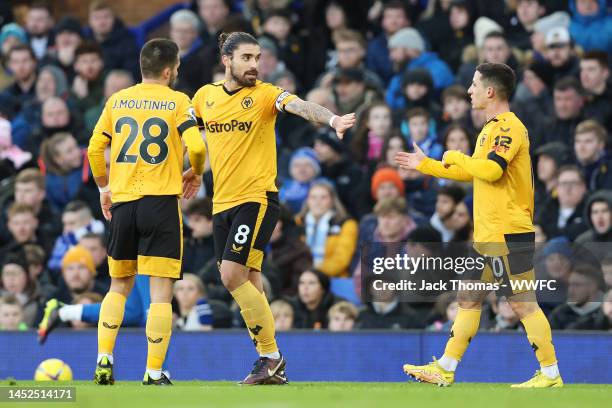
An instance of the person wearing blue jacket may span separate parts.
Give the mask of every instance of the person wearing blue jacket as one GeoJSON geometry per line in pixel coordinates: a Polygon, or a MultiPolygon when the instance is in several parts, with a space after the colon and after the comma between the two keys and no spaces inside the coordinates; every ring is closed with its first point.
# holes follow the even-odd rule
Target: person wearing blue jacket
{"type": "Polygon", "coordinates": [[[393,109],[398,109],[403,101],[402,88],[402,80],[404,73],[417,68],[424,68],[429,71],[433,80],[434,90],[438,92],[454,83],[454,76],[449,66],[434,53],[425,51],[425,41],[419,32],[413,28],[403,28],[393,35],[389,40],[388,45],[390,52],[390,57],[394,65],[397,74],[393,76],[387,89],[386,100],[387,104],[393,109]]]}
{"type": "Polygon", "coordinates": [[[604,51],[612,56],[612,15],[608,14],[607,9],[606,0],[570,0],[569,6],[572,16],[569,29],[572,39],[586,51],[596,49],[604,51]]]}

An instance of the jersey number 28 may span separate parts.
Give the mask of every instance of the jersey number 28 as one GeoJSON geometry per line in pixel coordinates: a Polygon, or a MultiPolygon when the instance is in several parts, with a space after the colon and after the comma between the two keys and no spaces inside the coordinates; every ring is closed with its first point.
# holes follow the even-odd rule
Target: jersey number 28
{"type": "MultiPolygon", "coordinates": [[[[142,131],[143,139],[139,147],[139,156],[146,162],[150,164],[158,164],[164,161],[168,155],[168,146],[165,141],[169,133],[169,129],[168,125],[162,118],[156,117],[152,117],[143,122],[142,131]],[[155,155],[150,155],[149,148],[152,145],[157,145],[160,151],[155,155]],[[159,129],[159,134],[155,136],[151,134],[151,128],[156,125],[159,129]]],[[[115,126],[115,134],[120,133],[124,125],[129,126],[129,134],[122,147],[117,157],[116,162],[121,163],[136,163],[137,159],[137,155],[127,154],[127,153],[137,137],[139,130],[139,126],[137,122],[133,117],[125,116],[118,119],[115,126]]]]}

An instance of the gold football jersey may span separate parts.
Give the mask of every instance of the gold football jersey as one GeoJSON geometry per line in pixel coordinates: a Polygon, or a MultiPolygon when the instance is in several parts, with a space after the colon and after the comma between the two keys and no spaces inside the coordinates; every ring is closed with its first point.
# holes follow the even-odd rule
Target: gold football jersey
{"type": "MultiPolygon", "coordinates": [[[[197,133],[195,115],[189,98],[184,94],[162,85],[141,83],[117,92],[109,98],[94,130],[89,149],[91,155],[96,156],[110,142],[111,147],[109,184],[113,202],[122,202],[135,200],[147,195],[182,195],[183,146],[181,136],[189,129],[193,127],[191,131],[197,133]]],[[[92,164],[92,171],[96,177],[105,174],[105,169],[92,164]]]]}
{"type": "Polygon", "coordinates": [[[266,192],[277,192],[275,181],[277,173],[275,124],[277,112],[284,110],[285,105],[297,97],[273,85],[259,81],[252,87],[245,87],[232,91],[226,89],[223,81],[205,85],[197,91],[193,99],[195,113],[198,124],[205,132],[214,185],[213,204],[213,212],[218,213],[248,201],[266,203],[266,192]]]}

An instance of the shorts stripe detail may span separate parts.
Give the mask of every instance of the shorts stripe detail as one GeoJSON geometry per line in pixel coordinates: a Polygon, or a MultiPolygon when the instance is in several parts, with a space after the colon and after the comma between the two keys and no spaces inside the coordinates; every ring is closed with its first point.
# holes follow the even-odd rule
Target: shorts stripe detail
{"type": "Polygon", "coordinates": [[[118,278],[122,278],[136,275],[137,269],[137,260],[116,260],[109,256],[108,255],[109,274],[111,277],[118,278]]]}
{"type": "Polygon", "coordinates": [[[181,269],[182,263],[180,259],[167,258],[161,257],[138,255],[138,266],[139,268],[138,273],[141,275],[147,275],[157,277],[163,277],[177,279],[181,278],[181,269]]]}

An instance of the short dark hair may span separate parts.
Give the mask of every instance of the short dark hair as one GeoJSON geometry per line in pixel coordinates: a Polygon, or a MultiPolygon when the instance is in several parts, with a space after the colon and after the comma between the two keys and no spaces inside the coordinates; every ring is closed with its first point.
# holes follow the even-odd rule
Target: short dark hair
{"type": "Polygon", "coordinates": [[[577,174],[582,183],[586,185],[586,180],[583,172],[577,165],[573,164],[567,164],[562,166],[557,170],[557,177],[558,177],[562,174],[560,173],[569,172],[573,172],[577,174]]]}
{"type": "Polygon", "coordinates": [[[74,212],[78,212],[86,209],[87,210],[91,212],[91,210],[87,204],[84,201],[76,200],[68,203],[64,209],[63,213],[74,212]]]}
{"type": "Polygon", "coordinates": [[[102,50],[100,46],[96,43],[92,41],[84,41],[77,46],[74,53],[74,60],[76,61],[81,55],[90,54],[97,54],[101,58],[103,58],[102,50]]]}
{"type": "Polygon", "coordinates": [[[99,233],[89,232],[88,232],[81,237],[79,241],[83,239],[94,239],[98,240],[101,246],[105,248],[106,248],[106,241],[104,235],[99,233]]]}
{"type": "Polygon", "coordinates": [[[219,49],[221,55],[232,56],[234,51],[242,44],[246,44],[259,45],[257,39],[250,34],[245,32],[232,32],[230,33],[222,33],[219,37],[219,49]]]}
{"type": "Polygon", "coordinates": [[[464,86],[457,84],[446,87],[443,91],[441,95],[441,100],[444,104],[446,100],[451,98],[463,100],[469,103],[470,99],[464,86]]]}
{"type": "Polygon", "coordinates": [[[196,215],[200,215],[212,220],[212,200],[208,197],[203,198],[192,201],[186,210],[186,216],[196,215]]]}
{"type": "Polygon", "coordinates": [[[36,60],[36,57],[33,50],[29,44],[23,44],[19,43],[10,48],[6,56],[8,62],[14,52],[23,51],[25,51],[29,53],[32,59],[36,60]]]}
{"type": "Polygon", "coordinates": [[[502,32],[498,31],[492,31],[485,36],[483,42],[491,38],[496,38],[504,40],[507,44],[507,39],[505,35],[502,32]]]}
{"type": "Polygon", "coordinates": [[[406,118],[408,121],[413,118],[416,117],[424,117],[428,120],[430,117],[430,115],[428,111],[422,107],[414,107],[416,108],[409,109],[406,114],[406,118]]]}
{"type": "Polygon", "coordinates": [[[173,68],[178,63],[179,59],[178,55],[179,51],[178,45],[174,41],[160,38],[156,38],[149,41],[144,45],[140,53],[140,65],[143,78],[154,78],[159,77],[164,69],[169,68],[173,68]]]}
{"type": "Polygon", "coordinates": [[[554,87],[554,91],[566,91],[570,89],[575,90],[577,94],[582,95],[584,94],[582,86],[579,80],[572,76],[568,76],[560,79],[556,82],[554,87]]]}
{"type": "Polygon", "coordinates": [[[383,7],[383,12],[390,9],[402,9],[407,19],[410,19],[410,16],[406,7],[403,1],[399,0],[390,0],[385,3],[383,7]]]}
{"type": "Polygon", "coordinates": [[[500,99],[504,99],[508,100],[512,94],[513,94],[516,82],[516,76],[513,70],[508,65],[501,63],[482,63],[475,69],[482,75],[482,81],[485,85],[494,87],[500,99]]]}
{"type": "Polygon", "coordinates": [[[607,69],[609,69],[609,62],[608,55],[606,52],[598,50],[590,50],[592,51],[585,52],[582,57],[581,59],[584,60],[596,60],[602,68],[607,69]]]}
{"type": "Polygon", "coordinates": [[[450,184],[441,187],[438,191],[438,196],[443,195],[451,198],[455,204],[457,204],[462,201],[463,201],[466,195],[465,190],[461,186],[457,185],[450,184]]]}

